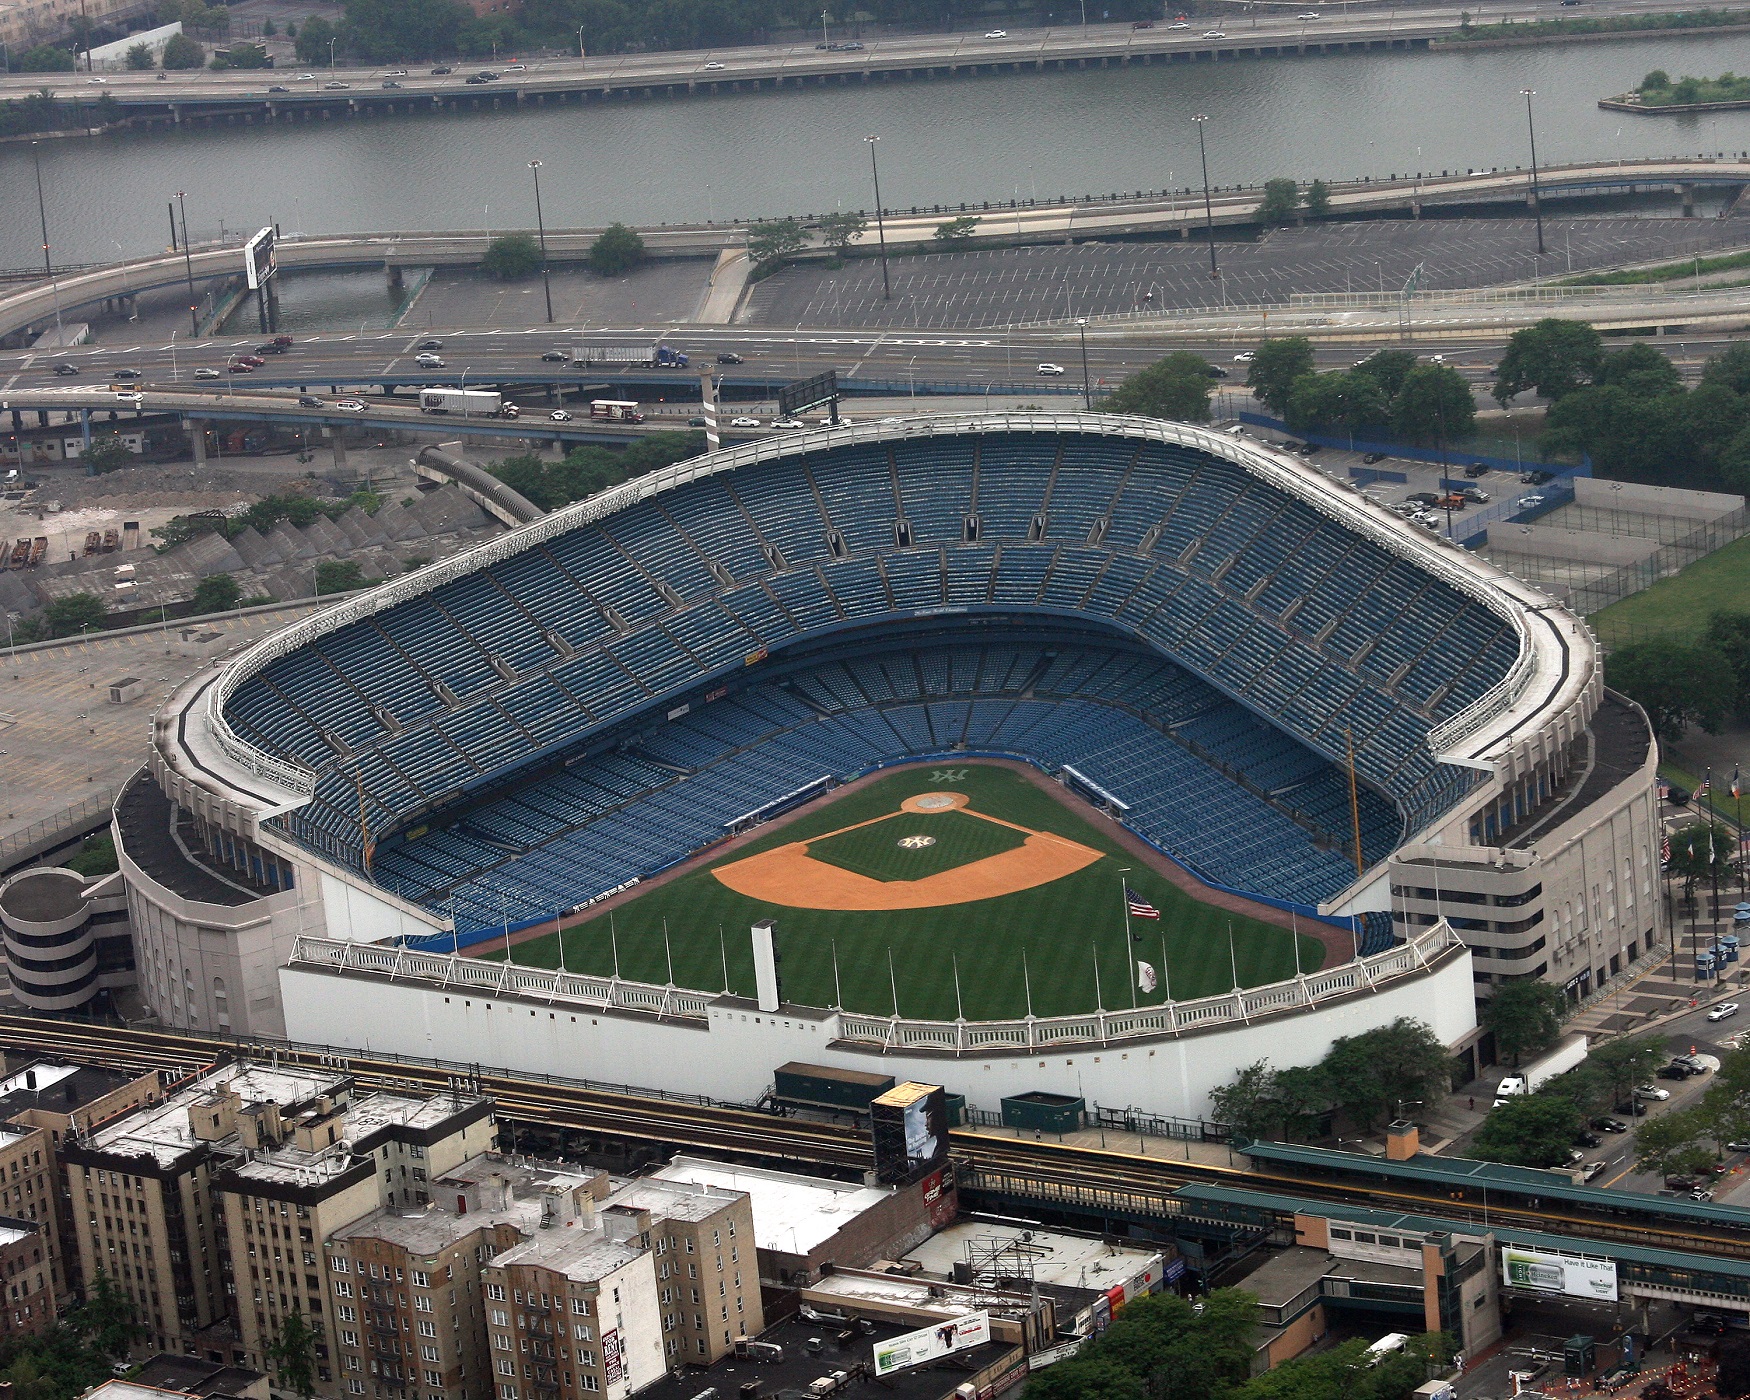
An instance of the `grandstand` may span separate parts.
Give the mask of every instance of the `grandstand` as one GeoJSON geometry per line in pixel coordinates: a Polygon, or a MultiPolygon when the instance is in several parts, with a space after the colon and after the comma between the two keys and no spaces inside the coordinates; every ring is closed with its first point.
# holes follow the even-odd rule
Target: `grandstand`
{"type": "Polygon", "coordinates": [[[1403,528],[1376,520],[1324,480],[1245,443],[1135,420],[1018,418],[862,429],[717,454],[614,490],[271,639],[227,671],[212,724],[229,756],[302,791],[272,823],[308,849],[469,930],[535,922],[670,866],[721,837],[739,817],[808,784],[915,757],[975,753],[1020,757],[1056,774],[1070,764],[1132,829],[1208,882],[1311,911],[1354,883],[1356,825],[1366,866],[1442,816],[1482,775],[1435,755],[1429,735],[1489,718],[1525,680],[1528,640],[1518,606],[1403,528]]]}

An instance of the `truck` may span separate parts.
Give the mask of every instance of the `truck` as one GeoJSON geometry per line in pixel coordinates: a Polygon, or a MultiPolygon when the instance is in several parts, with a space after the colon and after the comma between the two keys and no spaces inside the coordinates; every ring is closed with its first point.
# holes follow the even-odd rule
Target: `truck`
{"type": "Polygon", "coordinates": [[[645,422],[645,417],[638,403],[634,401],[593,400],[590,405],[590,419],[598,421],[622,422],[637,424],[645,422]]]}
{"type": "Polygon", "coordinates": [[[516,404],[504,400],[500,393],[493,391],[440,388],[427,388],[420,391],[419,407],[422,412],[440,414],[453,412],[468,416],[491,417],[516,419],[521,411],[516,404]]]}
{"type": "Polygon", "coordinates": [[[658,343],[633,347],[589,346],[573,346],[570,353],[572,366],[613,365],[647,367],[688,368],[689,358],[685,353],[658,343]]]}
{"type": "Polygon", "coordinates": [[[1556,1076],[1576,1067],[1587,1058],[1589,1040],[1584,1034],[1567,1036],[1548,1052],[1516,1073],[1504,1078],[1497,1087],[1494,1105],[1499,1106],[1512,1098],[1533,1093],[1556,1076]]]}

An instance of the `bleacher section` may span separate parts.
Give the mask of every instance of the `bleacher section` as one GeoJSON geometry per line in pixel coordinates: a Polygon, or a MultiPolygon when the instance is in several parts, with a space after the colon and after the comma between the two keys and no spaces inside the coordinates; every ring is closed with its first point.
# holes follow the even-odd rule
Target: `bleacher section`
{"type": "MultiPolygon", "coordinates": [[[[1084,619],[1114,626],[1181,664],[1174,667],[1115,651],[1084,677],[1035,677],[1032,692],[1078,696],[1058,722],[1000,702],[1025,677],[1015,657],[1004,674],[959,674],[968,658],[918,658],[911,693],[886,658],[846,668],[808,694],[810,724],[757,759],[737,756],[712,766],[746,810],[783,791],[790,774],[848,770],[890,755],[982,744],[1058,763],[1052,755],[1108,751],[1127,777],[1188,756],[1201,773],[1231,772],[1327,832],[1345,832],[1346,781],[1333,786],[1332,767],[1352,746],[1359,777],[1393,806],[1392,829],[1420,828],[1465,792],[1474,775],[1438,764],[1424,742],[1429,729],[1467,708],[1509,672],[1519,637],[1506,618],[1232,464],[1189,448],[1093,435],[1010,432],[897,441],[780,458],[675,488],[338,631],[267,666],[230,697],[226,716],[245,741],[317,771],[315,798],[286,823],[300,838],[355,866],[361,861],[360,801],[379,847],[398,830],[611,729],[716,677],[740,677],[746,660],[829,630],[952,609],[1015,617],[1084,619]]],[[[676,847],[702,784],[695,778],[672,816],[661,793],[592,822],[591,853],[623,878],[676,847]]],[[[1192,863],[1281,889],[1292,875],[1240,846],[1204,849],[1192,863]]],[[[496,862],[498,848],[465,833],[453,861],[496,862]]],[[[1147,817],[1162,834],[1176,830],[1165,809],[1147,817]]],[[[577,890],[596,881],[573,864],[577,890]]]]}
{"type": "MultiPolygon", "coordinates": [[[[418,838],[378,849],[373,874],[405,897],[456,911],[466,928],[541,917],[673,864],[721,837],[736,818],[827,774],[840,778],[905,757],[975,752],[1017,755],[1055,771],[1067,762],[1128,804],[1127,824],[1215,883],[1309,904],[1343,886],[1352,875],[1348,781],[1334,766],[1174,664],[1154,656],[1079,643],[1056,648],[1035,644],[900,648],[815,662],[655,724],[630,725],[606,748],[436,822],[418,838]]],[[[1362,790],[1363,845],[1372,859],[1386,854],[1403,835],[1395,809],[1376,792],[1362,790]]]]}

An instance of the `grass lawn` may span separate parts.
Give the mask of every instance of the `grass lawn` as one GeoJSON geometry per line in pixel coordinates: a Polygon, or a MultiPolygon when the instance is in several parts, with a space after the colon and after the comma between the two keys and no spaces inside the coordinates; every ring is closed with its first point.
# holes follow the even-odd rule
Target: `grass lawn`
{"type": "Polygon", "coordinates": [[[1602,640],[1611,645],[1624,645],[1660,637],[1690,640],[1700,635],[1713,611],[1741,609],[1743,599],[1750,596],[1750,535],[1735,541],[1685,567],[1679,573],[1592,615],[1589,621],[1602,640]]]}
{"type": "MultiPolygon", "coordinates": [[[[834,1005],[834,949],[845,1008],[885,1016],[897,1009],[908,1018],[955,1018],[955,965],[966,1017],[990,1019],[1025,1016],[1029,978],[1035,1015],[1081,1014],[1096,1008],[1096,962],[1101,998],[1108,1010],[1131,1007],[1131,954],[1160,968],[1164,949],[1169,981],[1138,1004],[1202,996],[1231,989],[1234,971],[1244,987],[1285,979],[1296,972],[1292,933],[1197,902],[1127,854],[1100,819],[1085,819],[1011,769],[966,763],[962,782],[935,779],[939,764],[900,770],[841,800],[818,804],[787,826],[624,905],[564,930],[564,965],[575,972],[612,973],[616,946],[622,976],[664,984],[671,952],[676,985],[754,994],[749,926],[763,917],[775,918],[786,999],[822,1007],[834,1005]],[[893,813],[905,797],[940,789],[966,792],[974,809],[1038,831],[1051,831],[1104,853],[1102,860],[1050,884],[974,903],[911,911],[829,912],[770,905],[732,892],[711,875],[714,866],[893,813]],[[1121,890],[1126,881],[1164,917],[1130,921],[1140,941],[1126,941],[1121,890]]],[[[1008,849],[1021,835],[958,812],[889,820],[828,842],[810,853],[875,879],[909,879],[1008,849]],[[916,829],[939,837],[924,851],[901,851],[896,841],[916,829]]],[[[516,962],[551,968],[559,963],[558,935],[518,944],[516,962]]],[[[1316,971],[1325,957],[1322,943],[1304,934],[1299,941],[1301,970],[1316,971]]]]}

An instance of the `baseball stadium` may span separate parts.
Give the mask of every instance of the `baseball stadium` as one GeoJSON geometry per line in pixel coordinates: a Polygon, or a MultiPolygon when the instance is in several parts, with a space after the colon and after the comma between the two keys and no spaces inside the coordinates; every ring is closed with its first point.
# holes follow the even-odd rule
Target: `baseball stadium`
{"type": "Polygon", "coordinates": [[[903,1021],[988,1022],[1129,1013],[1334,978],[1352,992],[1373,982],[1365,967],[1440,930],[1441,950],[1402,962],[1425,972],[1463,942],[1393,897],[1410,883],[1392,868],[1433,846],[1487,852],[1567,790],[1602,689],[1591,635],[1541,594],[1280,451],[1209,429],[1123,417],[1027,413],[934,418],[810,431],[724,450],[637,479],[294,624],[184,687],[159,716],[156,781],[221,846],[232,839],[321,890],[320,928],[303,912],[293,971],[319,938],[475,969],[507,956],[520,980],[649,988],[731,1006],[756,994],[750,924],[773,920],[785,1004],[903,1021]]]}

